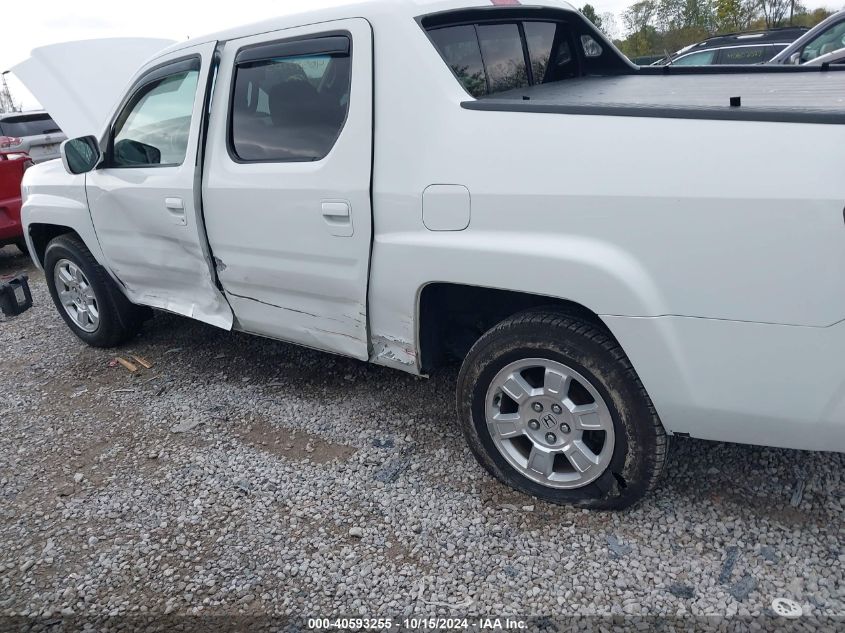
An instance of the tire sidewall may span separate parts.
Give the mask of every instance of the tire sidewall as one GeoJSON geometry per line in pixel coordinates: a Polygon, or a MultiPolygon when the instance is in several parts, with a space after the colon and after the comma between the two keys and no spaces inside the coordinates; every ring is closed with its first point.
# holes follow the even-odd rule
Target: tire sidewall
{"type": "Polygon", "coordinates": [[[474,362],[462,369],[459,379],[459,408],[464,432],[471,447],[482,464],[499,479],[521,491],[548,501],[599,508],[618,508],[628,504],[626,497],[640,496],[639,487],[646,484],[641,480],[648,475],[644,457],[649,453],[648,437],[644,437],[637,424],[651,413],[639,405],[642,396],[636,386],[632,384],[623,364],[603,346],[585,337],[576,335],[564,336],[537,333],[536,328],[526,324],[516,326],[487,340],[483,338],[471,352],[474,362]],[[526,358],[543,358],[567,365],[585,377],[603,398],[611,414],[615,436],[614,450],[609,466],[595,481],[576,489],[557,489],[544,486],[525,477],[508,462],[495,445],[488,429],[486,418],[486,396],[493,378],[508,364],[526,358]],[[633,442],[637,450],[629,450],[633,442]]]}

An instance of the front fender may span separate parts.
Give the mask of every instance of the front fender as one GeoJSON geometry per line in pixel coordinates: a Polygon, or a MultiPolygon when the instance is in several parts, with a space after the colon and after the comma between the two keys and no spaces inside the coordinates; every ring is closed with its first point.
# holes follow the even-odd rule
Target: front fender
{"type": "Polygon", "coordinates": [[[105,267],[105,261],[97,238],[88,206],[85,188],[85,175],[71,175],[64,168],[60,160],[53,160],[33,166],[25,173],[22,183],[23,202],[21,216],[24,234],[30,254],[36,266],[43,270],[42,254],[33,240],[33,234],[30,228],[37,225],[64,227],[76,233],[99,263],[105,267]]]}

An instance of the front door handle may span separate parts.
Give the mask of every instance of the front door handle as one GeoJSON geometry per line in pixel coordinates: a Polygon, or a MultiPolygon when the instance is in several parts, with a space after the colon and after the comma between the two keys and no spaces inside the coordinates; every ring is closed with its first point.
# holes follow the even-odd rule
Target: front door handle
{"type": "Polygon", "coordinates": [[[322,201],[322,214],[325,222],[328,226],[331,234],[340,237],[348,237],[353,235],[354,230],[353,226],[350,206],[348,202],[342,201],[322,201]]]}
{"type": "Polygon", "coordinates": [[[186,225],[186,219],[184,203],[182,199],[177,197],[167,197],[164,202],[165,207],[168,211],[172,220],[177,224],[182,225],[186,225]]]}

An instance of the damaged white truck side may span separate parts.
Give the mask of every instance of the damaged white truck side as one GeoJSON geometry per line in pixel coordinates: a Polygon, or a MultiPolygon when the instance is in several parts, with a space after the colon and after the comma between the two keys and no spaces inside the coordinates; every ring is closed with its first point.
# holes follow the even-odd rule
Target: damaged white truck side
{"type": "Polygon", "coordinates": [[[25,174],[23,216],[30,253],[43,269],[58,311],[76,335],[93,346],[115,346],[136,335],[151,307],[234,329],[425,375],[454,360],[462,363],[456,392],[460,423],[473,452],[488,471],[514,488],[547,500],[593,508],[625,508],[653,488],[665,463],[670,435],[814,450],[845,451],[845,185],[835,153],[845,146],[845,75],[828,68],[639,68],[632,65],[570,5],[550,0],[502,3],[488,0],[383,1],[283,18],[173,45],[142,66],[98,135],[69,140],[61,160],[36,166],[25,174]]]}

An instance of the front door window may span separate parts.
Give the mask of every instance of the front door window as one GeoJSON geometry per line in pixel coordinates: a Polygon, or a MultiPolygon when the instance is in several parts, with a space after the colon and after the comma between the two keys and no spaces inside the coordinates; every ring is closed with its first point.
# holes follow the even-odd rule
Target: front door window
{"type": "Polygon", "coordinates": [[[139,89],[117,119],[109,167],[176,166],[181,165],[186,156],[199,72],[192,69],[154,79],[139,89]]]}

